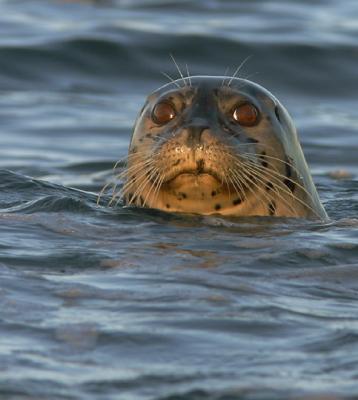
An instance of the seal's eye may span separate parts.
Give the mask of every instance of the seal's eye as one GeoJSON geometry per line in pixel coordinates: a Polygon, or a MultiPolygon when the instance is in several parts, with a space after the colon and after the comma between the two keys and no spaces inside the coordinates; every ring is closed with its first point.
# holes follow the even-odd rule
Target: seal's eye
{"type": "Polygon", "coordinates": [[[257,108],[253,105],[249,103],[243,103],[245,104],[238,105],[233,111],[233,112],[232,116],[235,121],[241,125],[246,126],[252,126],[256,124],[257,124],[259,114],[257,108]]]}
{"type": "Polygon", "coordinates": [[[157,104],[156,104],[152,112],[152,119],[156,124],[163,125],[169,122],[176,117],[176,112],[173,105],[167,102],[161,102],[157,104]]]}

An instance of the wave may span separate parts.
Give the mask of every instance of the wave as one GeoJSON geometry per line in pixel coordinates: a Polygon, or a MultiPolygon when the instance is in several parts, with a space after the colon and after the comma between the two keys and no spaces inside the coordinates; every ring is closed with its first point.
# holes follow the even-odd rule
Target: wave
{"type": "Polygon", "coordinates": [[[91,193],[78,190],[31,178],[20,174],[5,170],[0,170],[0,191],[1,195],[0,202],[0,211],[4,213],[24,213],[47,212],[58,212],[62,211],[73,212],[93,212],[96,206],[97,195],[91,193]]]}
{"type": "Polygon", "coordinates": [[[357,55],[354,44],[332,45],[303,43],[269,43],[261,41],[248,41],[227,37],[213,37],[196,34],[180,35],[167,32],[160,33],[132,32],[119,28],[114,35],[95,35],[79,37],[73,37],[58,41],[49,41],[40,44],[9,46],[0,45],[0,86],[4,89],[35,89],[69,90],[81,86],[90,91],[121,91],[123,87],[147,85],[162,81],[161,70],[175,77],[177,72],[169,56],[172,52],[182,66],[188,63],[191,74],[223,75],[228,66],[232,74],[235,69],[248,55],[252,57],[242,70],[242,77],[252,76],[254,80],[278,91],[285,90],[317,96],[332,94],[347,97],[356,95],[358,84],[356,76],[357,55]]]}

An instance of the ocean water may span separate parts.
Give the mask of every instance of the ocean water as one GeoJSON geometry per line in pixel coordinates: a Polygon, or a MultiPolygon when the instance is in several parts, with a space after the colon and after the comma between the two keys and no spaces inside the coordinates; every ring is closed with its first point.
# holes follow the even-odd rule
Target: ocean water
{"type": "Polygon", "coordinates": [[[107,0],[99,1],[31,0],[0,0],[0,399],[211,400],[341,399],[358,397],[358,3],[354,0],[250,0],[107,0]],[[231,73],[246,57],[251,56],[240,74],[266,87],[288,108],[298,128],[302,145],[322,200],[330,217],[329,222],[259,218],[236,219],[165,214],[155,211],[96,205],[98,192],[111,177],[113,164],[126,154],[133,124],[147,94],[167,82],[161,72],[178,77],[170,52],[184,68],[187,63],[192,74],[223,75],[229,66],[231,73]]]}

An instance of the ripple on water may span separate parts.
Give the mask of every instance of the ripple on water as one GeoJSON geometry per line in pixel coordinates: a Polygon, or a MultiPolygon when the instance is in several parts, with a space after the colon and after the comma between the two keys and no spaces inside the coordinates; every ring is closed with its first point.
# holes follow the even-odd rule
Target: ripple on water
{"type": "Polygon", "coordinates": [[[356,1],[334,2],[226,1],[37,1],[3,1],[0,28],[0,357],[0,399],[129,399],[133,400],[322,399],[355,398],[357,391],[357,245],[358,211],[356,145],[357,131],[356,94],[358,89],[356,39],[356,1]],[[146,95],[165,82],[159,71],[178,76],[168,54],[173,52],[180,65],[196,74],[223,74],[229,65],[229,74],[249,55],[253,56],[240,72],[241,76],[259,72],[251,78],[267,87],[287,106],[295,120],[313,176],[331,219],[328,223],[269,218],[234,219],[167,214],[151,210],[107,206],[108,196],[97,206],[97,194],[104,185],[116,160],[126,155],[132,125],[146,95]]]}

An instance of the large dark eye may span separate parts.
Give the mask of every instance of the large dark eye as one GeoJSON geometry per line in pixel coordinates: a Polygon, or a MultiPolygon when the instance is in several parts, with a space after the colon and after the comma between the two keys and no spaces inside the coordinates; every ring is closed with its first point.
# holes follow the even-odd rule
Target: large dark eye
{"type": "Polygon", "coordinates": [[[233,111],[232,116],[235,121],[241,125],[246,126],[252,126],[257,124],[259,115],[257,108],[253,105],[249,103],[243,103],[245,104],[238,105],[233,111]]]}
{"type": "Polygon", "coordinates": [[[157,104],[156,104],[152,112],[152,119],[156,124],[163,125],[169,122],[176,117],[176,112],[173,105],[167,102],[161,102],[157,104]]]}

